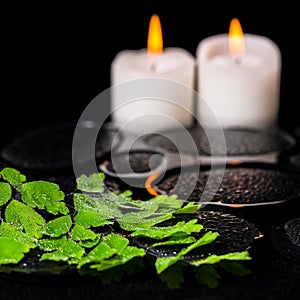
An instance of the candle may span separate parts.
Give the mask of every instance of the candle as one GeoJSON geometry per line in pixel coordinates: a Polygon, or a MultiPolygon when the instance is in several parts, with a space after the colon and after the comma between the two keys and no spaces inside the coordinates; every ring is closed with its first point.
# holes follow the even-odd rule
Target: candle
{"type": "Polygon", "coordinates": [[[265,128],[276,126],[278,115],[279,103],[281,60],[281,55],[279,49],[275,43],[269,39],[263,36],[248,34],[244,34],[237,18],[233,18],[230,24],[229,34],[221,34],[209,37],[201,41],[198,46],[196,53],[198,69],[198,88],[200,99],[198,103],[197,114],[198,121],[205,126],[214,127],[217,119],[222,127],[265,128]]]}
{"type": "Polygon", "coordinates": [[[117,54],[111,65],[111,81],[112,85],[111,100],[111,110],[112,122],[118,127],[124,127],[128,131],[136,133],[159,132],[181,126],[189,127],[193,124],[194,94],[194,86],[195,60],[194,56],[182,48],[169,48],[163,49],[162,31],[159,17],[156,14],[151,17],[148,35],[148,44],[147,49],[133,50],[124,50],[117,54]]]}

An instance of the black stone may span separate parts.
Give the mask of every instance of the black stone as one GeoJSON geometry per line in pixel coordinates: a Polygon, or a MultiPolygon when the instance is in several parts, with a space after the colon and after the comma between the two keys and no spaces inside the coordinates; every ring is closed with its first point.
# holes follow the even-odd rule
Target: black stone
{"type": "Polygon", "coordinates": [[[130,152],[127,154],[121,155],[117,155],[115,156],[113,161],[108,161],[107,164],[107,169],[111,172],[116,172],[114,164],[115,166],[116,164],[118,173],[139,173],[148,172],[155,167],[157,167],[161,162],[161,160],[159,160],[158,156],[155,156],[156,160],[154,163],[151,159],[155,153],[151,152],[130,152]]]}
{"type": "Polygon", "coordinates": [[[9,144],[4,147],[1,153],[2,158],[14,166],[26,169],[40,170],[47,169],[60,169],[69,168],[72,164],[70,150],[72,146],[72,139],[74,128],[74,124],[65,123],[67,124],[60,124],[32,130],[27,132],[23,135],[16,138],[9,144]]]}
{"type": "MultiPolygon", "coordinates": [[[[222,255],[231,252],[238,252],[250,249],[255,239],[260,238],[260,233],[255,225],[245,220],[234,215],[220,212],[205,210],[200,210],[197,214],[173,219],[171,224],[183,220],[187,221],[193,218],[198,219],[200,224],[202,224],[204,228],[198,233],[193,235],[197,238],[201,238],[208,231],[218,232],[220,234],[213,243],[203,246],[192,251],[181,259],[186,260],[193,260],[207,257],[212,254],[222,255]]],[[[152,239],[138,237],[133,240],[139,246],[145,248],[146,252],[157,257],[164,257],[175,256],[183,248],[187,247],[187,245],[175,246],[162,246],[152,247],[153,241],[152,239]]],[[[168,221],[160,225],[168,226],[170,222],[168,221]]]]}
{"type": "Polygon", "coordinates": [[[199,174],[194,172],[189,172],[183,173],[181,182],[178,182],[179,174],[174,174],[162,180],[156,187],[158,191],[169,194],[176,194],[181,198],[185,199],[189,191],[188,201],[199,201],[204,191],[210,197],[212,204],[229,205],[252,205],[274,203],[279,203],[296,198],[300,192],[300,188],[298,176],[285,172],[274,169],[265,168],[235,167],[225,169],[220,186],[215,193],[216,187],[219,181],[215,181],[223,175],[223,170],[215,169],[208,171],[200,171],[199,174]],[[190,184],[196,181],[196,186],[190,184]],[[209,185],[207,183],[210,176],[209,185]]]}
{"type": "Polygon", "coordinates": [[[299,247],[300,247],[300,216],[299,218],[293,219],[284,224],[284,229],[285,229],[288,236],[292,243],[299,247]]]}
{"type": "Polygon", "coordinates": [[[300,271],[300,254],[299,235],[299,219],[293,219],[275,226],[274,227],[271,233],[271,237],[273,245],[277,252],[282,255],[293,260],[297,261],[300,271]]]}
{"type": "MultiPolygon", "coordinates": [[[[236,128],[234,129],[227,129],[223,130],[226,144],[227,155],[231,156],[242,155],[259,155],[268,153],[272,152],[276,152],[280,153],[287,150],[291,148],[295,145],[295,141],[293,137],[285,131],[279,130],[261,130],[236,128]]],[[[204,152],[211,155],[210,147],[209,143],[202,142],[201,146],[204,152]]]]}
{"type": "MultiPolygon", "coordinates": [[[[198,150],[199,155],[214,155],[243,156],[259,155],[274,152],[283,152],[293,147],[296,142],[293,136],[282,130],[276,129],[260,130],[256,129],[234,128],[223,129],[222,132],[215,129],[209,129],[205,131],[202,127],[196,127],[189,130],[189,132],[193,139],[198,150]],[[223,145],[218,146],[217,142],[220,142],[220,135],[224,135],[226,146],[226,153],[224,153],[223,145]],[[209,142],[208,135],[212,143],[209,142]]],[[[151,134],[144,137],[144,142],[150,146],[164,149],[172,153],[177,153],[178,150],[175,144],[169,139],[167,137],[160,134],[151,134]]],[[[189,145],[181,145],[180,142],[182,135],[188,133],[178,131],[169,135],[181,146],[180,152],[190,153],[190,149],[189,145]]]]}
{"type": "MultiPolygon", "coordinates": [[[[34,171],[48,171],[59,172],[61,173],[66,170],[71,170],[72,166],[72,148],[73,136],[76,124],[72,123],[63,123],[46,126],[41,128],[31,130],[16,138],[2,149],[1,154],[2,160],[12,166],[23,170],[34,171]]],[[[96,141],[95,152],[95,158],[97,159],[110,151],[115,132],[112,128],[108,128],[105,124],[100,130],[96,141]]]]}

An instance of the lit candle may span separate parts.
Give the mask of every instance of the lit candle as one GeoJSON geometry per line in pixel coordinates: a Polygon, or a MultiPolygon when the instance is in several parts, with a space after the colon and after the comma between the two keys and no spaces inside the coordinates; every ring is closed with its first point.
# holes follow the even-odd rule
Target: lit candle
{"type": "Polygon", "coordinates": [[[197,116],[201,124],[210,127],[215,127],[215,119],[211,117],[214,115],[218,119],[222,127],[263,128],[267,128],[276,126],[278,116],[279,104],[281,60],[280,50],[274,42],[263,36],[244,34],[237,18],[233,18],[230,24],[229,34],[221,34],[209,37],[200,42],[196,51],[198,70],[198,89],[201,99],[198,103],[197,116]]]}
{"type": "Polygon", "coordinates": [[[113,123],[118,127],[126,126],[126,130],[138,133],[157,132],[173,128],[177,126],[183,126],[188,127],[192,125],[193,121],[194,98],[193,97],[194,86],[195,60],[194,56],[182,48],[169,48],[163,49],[162,31],[159,16],[153,15],[150,21],[148,36],[148,44],[147,49],[133,50],[126,50],[119,52],[111,64],[111,82],[112,86],[111,101],[111,114],[113,123]]]}

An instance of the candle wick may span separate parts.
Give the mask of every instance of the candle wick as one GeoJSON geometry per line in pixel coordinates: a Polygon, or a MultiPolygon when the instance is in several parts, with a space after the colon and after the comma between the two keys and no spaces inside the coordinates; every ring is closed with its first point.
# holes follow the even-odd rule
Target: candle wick
{"type": "Polygon", "coordinates": [[[156,72],[157,71],[157,67],[156,63],[152,63],[151,62],[150,69],[152,72],[156,72]]]}
{"type": "Polygon", "coordinates": [[[235,57],[234,61],[235,61],[236,64],[241,64],[242,62],[242,61],[241,57],[237,57],[239,56],[235,57]]]}

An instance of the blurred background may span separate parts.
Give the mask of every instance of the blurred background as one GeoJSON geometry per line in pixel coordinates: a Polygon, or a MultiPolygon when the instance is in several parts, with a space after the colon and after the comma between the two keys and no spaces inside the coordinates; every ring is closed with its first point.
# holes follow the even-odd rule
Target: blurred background
{"type": "Polygon", "coordinates": [[[201,40],[209,36],[221,33],[227,33],[231,19],[235,16],[240,20],[244,33],[263,35],[273,40],[280,48],[282,57],[281,90],[279,124],[281,128],[292,131],[300,124],[298,106],[298,90],[299,52],[296,46],[298,34],[298,19],[291,16],[297,11],[290,5],[285,9],[282,3],[261,7],[262,2],[228,2],[184,0],[179,2],[164,0],[138,0],[140,1],[100,2],[96,5],[88,2],[36,2],[26,2],[2,4],[2,60],[1,139],[2,143],[29,129],[63,121],[76,121],[89,102],[100,93],[110,87],[110,65],[116,54],[124,49],[140,49],[146,47],[149,22],[152,14],[157,12],[161,21],[163,33],[164,47],[182,47],[195,56],[197,46],[201,40]]]}

